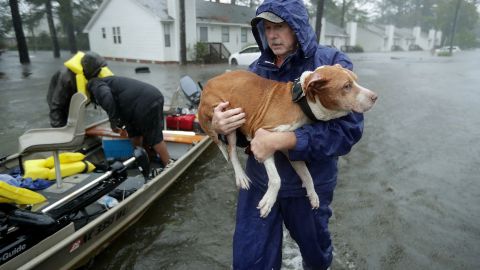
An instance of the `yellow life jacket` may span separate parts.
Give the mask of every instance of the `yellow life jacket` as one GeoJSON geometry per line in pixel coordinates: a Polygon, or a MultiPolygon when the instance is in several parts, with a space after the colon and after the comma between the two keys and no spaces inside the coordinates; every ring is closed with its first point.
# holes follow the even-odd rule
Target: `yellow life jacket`
{"type": "MultiPolygon", "coordinates": [[[[88,82],[84,75],[82,66],[81,61],[85,54],[84,52],[78,51],[74,56],[63,64],[71,71],[76,74],[76,81],[77,91],[83,94],[90,100],[90,96],[86,88],[88,82]]],[[[114,75],[111,70],[107,67],[102,67],[98,77],[102,78],[114,75]]]]}
{"type": "Polygon", "coordinates": [[[2,181],[0,181],[0,203],[12,203],[24,205],[29,204],[36,204],[47,200],[42,194],[24,188],[16,187],[2,181]]]}
{"type": "MultiPolygon", "coordinates": [[[[74,162],[81,161],[85,158],[85,155],[81,153],[75,152],[65,152],[59,154],[59,159],[61,164],[70,163],[74,162]]],[[[53,168],[54,168],[54,160],[53,156],[51,156],[44,160],[46,161],[45,162],[44,167],[53,168]]]]}
{"type": "MultiPolygon", "coordinates": [[[[84,172],[90,172],[94,170],[95,166],[91,163],[87,161],[83,161],[85,156],[80,153],[64,152],[66,153],[59,153],[61,175],[64,177],[84,172]]],[[[56,178],[53,157],[50,157],[46,159],[40,159],[26,160],[24,163],[24,172],[23,178],[32,178],[33,180],[40,179],[55,180],[56,178]]]]}

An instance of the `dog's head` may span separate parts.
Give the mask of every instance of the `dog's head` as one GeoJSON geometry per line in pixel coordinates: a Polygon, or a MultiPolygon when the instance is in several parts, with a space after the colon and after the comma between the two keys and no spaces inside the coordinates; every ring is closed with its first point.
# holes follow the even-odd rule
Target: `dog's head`
{"type": "Polygon", "coordinates": [[[331,66],[322,66],[311,72],[306,72],[302,74],[301,81],[302,88],[309,102],[314,103],[320,102],[323,107],[331,111],[356,112],[362,113],[367,111],[372,108],[378,96],[372,91],[361,86],[357,82],[357,76],[351,71],[338,64],[331,66]]]}

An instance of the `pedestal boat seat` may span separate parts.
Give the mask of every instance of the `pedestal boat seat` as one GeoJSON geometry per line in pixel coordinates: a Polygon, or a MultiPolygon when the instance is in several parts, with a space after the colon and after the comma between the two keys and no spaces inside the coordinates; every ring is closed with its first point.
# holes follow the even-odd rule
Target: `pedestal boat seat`
{"type": "Polygon", "coordinates": [[[84,140],[85,134],[85,107],[88,99],[81,93],[76,92],[72,97],[70,102],[67,123],[64,127],[54,128],[45,128],[33,129],[26,131],[23,135],[19,137],[19,154],[20,166],[23,167],[22,162],[22,156],[28,153],[39,152],[45,152],[52,151],[53,153],[56,179],[57,188],[62,189],[62,178],[60,168],[59,151],[66,150],[72,150],[80,148],[84,140]]]}

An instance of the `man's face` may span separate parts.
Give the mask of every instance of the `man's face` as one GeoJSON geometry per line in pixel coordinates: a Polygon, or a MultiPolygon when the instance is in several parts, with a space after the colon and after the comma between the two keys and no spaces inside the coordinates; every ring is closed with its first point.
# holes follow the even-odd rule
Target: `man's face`
{"type": "Polygon", "coordinates": [[[286,22],[278,23],[273,23],[269,21],[264,20],[265,31],[269,47],[270,47],[274,54],[278,56],[283,58],[287,56],[291,53],[296,49],[296,42],[297,44],[296,36],[294,32],[286,22]]]}

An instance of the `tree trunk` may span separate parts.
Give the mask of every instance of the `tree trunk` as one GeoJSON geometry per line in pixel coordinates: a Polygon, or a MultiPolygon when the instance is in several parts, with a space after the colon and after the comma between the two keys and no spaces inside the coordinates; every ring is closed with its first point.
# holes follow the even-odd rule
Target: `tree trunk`
{"type": "Polygon", "coordinates": [[[33,51],[36,52],[37,52],[38,46],[37,47],[37,42],[35,33],[35,29],[33,28],[31,28],[30,31],[31,35],[31,39],[30,40],[33,45],[33,51]]]}
{"type": "Polygon", "coordinates": [[[318,0],[317,3],[316,19],[315,34],[316,32],[318,42],[320,42],[321,33],[322,25],[322,21],[324,5],[324,0],[318,0]]]}
{"type": "Polygon", "coordinates": [[[186,45],[186,37],[185,8],[185,0],[180,0],[180,61],[181,65],[185,65],[187,63],[186,50],[187,52],[186,45]]]}
{"type": "Polygon", "coordinates": [[[457,20],[458,16],[458,13],[460,8],[461,0],[458,0],[456,5],[454,19],[452,27],[452,29],[450,37],[450,44],[449,53],[452,54],[453,42],[456,29],[457,20]]]}
{"type": "Polygon", "coordinates": [[[70,51],[72,54],[76,53],[78,49],[77,48],[74,27],[74,23],[72,9],[72,1],[70,0],[59,0],[61,16],[63,20],[64,29],[68,38],[69,48],[70,46],[70,51]]]}
{"type": "Polygon", "coordinates": [[[17,44],[17,48],[19,53],[19,59],[21,64],[26,64],[30,63],[28,49],[25,37],[22,26],[22,20],[19,12],[18,1],[19,0],[9,0],[10,10],[11,8],[12,22],[16,37],[17,44]]]}
{"type": "Polygon", "coordinates": [[[46,12],[50,35],[52,41],[52,45],[53,53],[54,58],[59,58],[60,56],[60,49],[57,35],[53,19],[52,8],[51,0],[46,0],[45,5],[46,12]]]}
{"type": "Polygon", "coordinates": [[[341,18],[340,27],[343,28],[344,26],[345,21],[346,5],[346,0],[343,0],[342,3],[341,18]]]}
{"type": "Polygon", "coordinates": [[[421,0],[416,0],[415,3],[415,11],[414,26],[420,26],[423,20],[422,19],[422,8],[423,4],[421,0]]]}

